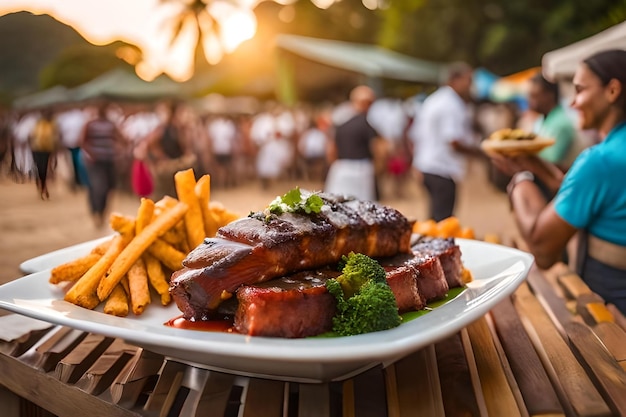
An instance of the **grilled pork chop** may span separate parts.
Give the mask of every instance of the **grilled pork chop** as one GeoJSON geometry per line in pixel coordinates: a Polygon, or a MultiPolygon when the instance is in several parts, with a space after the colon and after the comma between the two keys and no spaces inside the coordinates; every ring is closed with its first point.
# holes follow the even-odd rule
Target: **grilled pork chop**
{"type": "Polygon", "coordinates": [[[206,238],[205,242],[192,251],[183,262],[184,268],[174,273],[171,280],[170,293],[185,318],[195,320],[208,319],[224,298],[228,298],[242,285],[262,282],[299,271],[315,269],[334,264],[351,252],[362,253],[371,257],[387,257],[402,253],[410,253],[411,223],[397,210],[374,202],[349,199],[326,194],[319,194],[324,203],[319,213],[303,214],[292,213],[272,214],[258,212],[220,228],[215,238],[206,238]]]}
{"type": "MultiPolygon", "coordinates": [[[[336,300],[325,288],[326,279],[338,277],[339,272],[326,268],[314,271],[305,271],[261,283],[241,286],[236,292],[237,305],[234,322],[234,327],[239,333],[257,336],[294,338],[312,336],[332,330],[332,319],[336,310],[336,300]]],[[[385,270],[387,281],[396,299],[397,306],[400,313],[422,310],[428,302],[446,297],[449,290],[445,275],[438,255],[416,253],[410,254],[403,254],[380,260],[385,270]]]]}

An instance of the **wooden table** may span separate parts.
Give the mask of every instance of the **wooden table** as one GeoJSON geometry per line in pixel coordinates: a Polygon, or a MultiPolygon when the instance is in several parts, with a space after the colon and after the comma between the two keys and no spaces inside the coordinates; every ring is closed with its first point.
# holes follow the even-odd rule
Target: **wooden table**
{"type": "Polygon", "coordinates": [[[311,417],[340,416],[344,417],[469,416],[626,416],[626,319],[610,306],[606,307],[577,276],[561,265],[549,271],[532,269],[526,282],[509,298],[503,301],[488,314],[453,336],[420,350],[387,367],[377,367],[346,381],[323,384],[306,384],[241,377],[199,368],[174,361],[118,340],[57,326],[27,334],[11,342],[0,342],[0,401],[4,416],[176,416],[311,417]]]}

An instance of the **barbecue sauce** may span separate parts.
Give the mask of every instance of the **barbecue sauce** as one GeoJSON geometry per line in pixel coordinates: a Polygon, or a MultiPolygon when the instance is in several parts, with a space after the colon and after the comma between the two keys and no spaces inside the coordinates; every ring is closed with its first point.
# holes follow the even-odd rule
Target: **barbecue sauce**
{"type": "Polygon", "coordinates": [[[227,317],[223,319],[211,320],[204,320],[192,321],[185,319],[182,315],[171,319],[164,323],[167,326],[180,329],[191,330],[195,330],[215,332],[236,333],[233,323],[233,317],[227,317]]]}

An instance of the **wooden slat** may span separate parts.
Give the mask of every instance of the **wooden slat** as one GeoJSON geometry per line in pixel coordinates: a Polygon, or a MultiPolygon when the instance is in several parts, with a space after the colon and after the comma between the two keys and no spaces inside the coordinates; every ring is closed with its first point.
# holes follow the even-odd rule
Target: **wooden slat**
{"type": "Polygon", "coordinates": [[[112,343],[114,339],[94,334],[88,334],[81,342],[56,365],[55,374],[60,381],[70,383],[75,383],[112,343]]]}
{"type": "Polygon", "coordinates": [[[30,349],[20,356],[20,360],[32,366],[47,372],[54,369],[59,360],[69,353],[87,334],[81,331],[61,326],[57,326],[49,332],[38,342],[33,345],[30,349]]]}
{"type": "Polygon", "coordinates": [[[607,309],[604,301],[601,297],[594,293],[590,293],[588,294],[584,294],[576,299],[576,311],[585,323],[591,326],[601,322],[615,322],[613,314],[607,309]]]}
{"type": "Polygon", "coordinates": [[[626,374],[593,333],[587,326],[577,323],[571,323],[566,326],[567,334],[583,364],[598,386],[603,397],[607,402],[612,411],[617,415],[626,416],[626,374]]]}
{"type": "Polygon", "coordinates": [[[491,310],[491,314],[498,336],[509,362],[516,381],[524,400],[528,413],[532,416],[549,414],[554,415],[563,415],[564,411],[545,370],[524,328],[510,299],[506,298],[491,310]]]}
{"type": "Polygon", "coordinates": [[[604,322],[598,324],[591,329],[601,341],[604,346],[625,371],[626,369],[626,332],[620,327],[614,323],[604,322]]]}
{"type": "Polygon", "coordinates": [[[344,417],[354,416],[359,417],[387,417],[387,400],[385,372],[381,366],[377,366],[350,379],[342,384],[342,389],[344,394],[342,403],[343,413],[344,417]]]}
{"type": "Polygon", "coordinates": [[[461,335],[458,333],[435,344],[435,348],[445,415],[451,417],[477,416],[481,415],[480,408],[475,394],[470,371],[461,339],[461,335]]]}
{"type": "Polygon", "coordinates": [[[610,410],[560,334],[549,316],[542,306],[530,291],[524,282],[516,291],[513,298],[514,304],[518,311],[523,324],[543,364],[567,415],[588,416],[610,416],[610,410]]]}
{"type": "Polygon", "coordinates": [[[468,334],[470,338],[483,394],[489,415],[499,416],[506,415],[510,417],[519,416],[523,416],[511,387],[507,379],[506,374],[502,366],[487,324],[484,318],[482,318],[467,326],[468,334]]]}
{"type": "Polygon", "coordinates": [[[139,397],[147,387],[149,380],[154,379],[155,383],[158,377],[158,373],[164,361],[164,356],[139,348],[136,352],[132,359],[128,361],[126,365],[114,381],[110,390],[112,401],[117,404],[130,407],[135,405],[139,397]]]}
{"type": "Polygon", "coordinates": [[[89,368],[81,378],[77,381],[76,386],[92,394],[98,395],[110,387],[115,379],[126,364],[134,355],[138,348],[134,346],[126,344],[122,339],[115,339],[107,348],[103,353],[89,368]]]}
{"type": "Polygon", "coordinates": [[[626,330],[626,319],[623,314],[619,311],[615,305],[609,303],[606,307],[613,316],[616,324],[620,326],[625,332],[626,330]]]}
{"type": "Polygon", "coordinates": [[[585,294],[591,294],[592,292],[584,281],[580,277],[579,275],[573,272],[567,272],[569,273],[562,274],[558,276],[558,281],[564,290],[568,297],[575,299],[585,294]]]}
{"type": "MultiPolygon", "coordinates": [[[[186,388],[178,398],[180,411],[176,415],[183,417],[193,417],[202,415],[207,409],[198,410],[198,406],[202,398],[209,377],[213,372],[193,366],[188,366],[185,371],[180,386],[186,388]]],[[[213,411],[216,415],[223,415],[225,409],[228,401],[228,397],[230,393],[230,385],[226,391],[226,396],[221,395],[216,397],[208,396],[204,398],[205,403],[204,406],[215,407],[213,411]],[[210,403],[213,399],[213,404],[210,403]]],[[[169,415],[175,414],[170,411],[169,415]]],[[[216,379],[220,378],[216,374],[216,379]]]]}
{"type": "Polygon", "coordinates": [[[565,305],[565,300],[557,295],[536,266],[533,266],[528,275],[527,280],[535,296],[540,302],[564,340],[567,338],[563,326],[572,320],[572,315],[565,305]]]}
{"type": "Polygon", "coordinates": [[[481,417],[489,416],[485,398],[483,392],[476,362],[476,360],[467,328],[463,328],[460,332],[461,340],[471,378],[474,393],[476,397],[481,417]]]}
{"type": "Polygon", "coordinates": [[[20,402],[22,399],[9,390],[0,385],[0,404],[2,404],[2,412],[3,416],[8,417],[20,417],[20,402]]]}
{"type": "Polygon", "coordinates": [[[41,372],[18,360],[4,355],[0,355],[0,376],[5,387],[21,397],[33,402],[39,406],[60,417],[77,415],[79,411],[84,412],[90,417],[138,417],[140,414],[122,408],[75,388],[74,386],[61,383],[51,374],[41,372]]]}
{"type": "MultiPolygon", "coordinates": [[[[430,345],[394,363],[396,386],[395,398],[389,400],[389,416],[411,417],[420,415],[439,416],[445,416],[443,404],[435,351],[434,345],[430,345]]],[[[388,395],[393,396],[394,392],[388,395]]]]}
{"type": "Polygon", "coordinates": [[[194,407],[191,416],[198,417],[212,415],[220,416],[224,415],[226,409],[230,398],[230,394],[235,380],[235,376],[216,372],[210,372],[200,392],[199,390],[199,397],[194,407]]]}
{"type": "Polygon", "coordinates": [[[298,409],[298,417],[331,417],[330,393],[328,384],[323,383],[321,384],[299,384],[298,409]]]}
{"type": "Polygon", "coordinates": [[[286,397],[285,392],[287,384],[281,381],[274,381],[251,378],[248,382],[242,417],[282,417],[284,408],[286,410],[286,397]]]}
{"type": "Polygon", "coordinates": [[[151,395],[149,396],[143,409],[151,414],[158,413],[156,414],[162,413],[171,396],[171,392],[174,391],[174,395],[178,390],[182,381],[183,374],[187,365],[182,364],[174,361],[166,360],[163,365],[159,374],[159,378],[151,395]]]}
{"type": "Polygon", "coordinates": [[[52,330],[53,326],[44,329],[28,331],[20,337],[17,338],[10,341],[5,341],[0,338],[0,354],[4,354],[10,356],[21,356],[43,337],[52,330]]]}

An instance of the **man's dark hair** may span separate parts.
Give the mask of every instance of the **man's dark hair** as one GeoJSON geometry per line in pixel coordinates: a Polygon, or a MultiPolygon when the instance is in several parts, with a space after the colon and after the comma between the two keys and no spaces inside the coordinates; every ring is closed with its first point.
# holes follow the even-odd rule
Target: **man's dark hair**
{"type": "Polygon", "coordinates": [[[531,78],[531,82],[535,84],[540,85],[543,90],[549,93],[553,96],[555,103],[559,103],[560,95],[559,87],[557,83],[553,83],[544,78],[541,72],[539,72],[531,78]]]}

